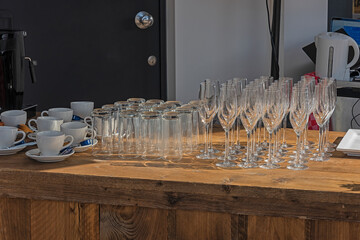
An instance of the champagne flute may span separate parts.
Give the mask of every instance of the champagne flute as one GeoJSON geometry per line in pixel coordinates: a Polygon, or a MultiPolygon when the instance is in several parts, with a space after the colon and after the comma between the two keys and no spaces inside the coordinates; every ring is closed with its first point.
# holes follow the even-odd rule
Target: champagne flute
{"type": "Polygon", "coordinates": [[[205,145],[203,154],[197,155],[197,158],[202,159],[211,159],[215,157],[209,152],[209,131],[210,125],[216,113],[217,107],[217,87],[215,83],[211,81],[200,82],[200,88],[199,97],[201,101],[199,109],[199,114],[203,123],[204,123],[205,127],[205,145]]]}
{"type": "Polygon", "coordinates": [[[297,170],[303,170],[308,168],[300,158],[301,152],[301,146],[300,137],[306,126],[308,114],[309,102],[308,96],[309,98],[308,90],[300,87],[295,87],[297,88],[293,88],[291,103],[290,112],[290,122],[296,134],[297,140],[297,148],[296,155],[295,159],[292,164],[287,166],[288,169],[297,170]]]}
{"type": "MultiPolygon", "coordinates": [[[[265,90],[263,100],[263,111],[262,118],[264,125],[269,133],[269,152],[268,159],[264,161],[268,162],[267,163],[260,166],[261,168],[270,169],[275,169],[280,167],[279,165],[274,163],[272,158],[273,158],[272,148],[273,133],[277,125],[278,121],[277,119],[280,118],[281,114],[281,108],[282,108],[281,104],[282,98],[281,100],[280,90],[275,88],[273,88],[265,90]]],[[[275,140],[274,143],[275,145],[275,140]]]]}
{"type": "Polygon", "coordinates": [[[221,85],[220,91],[219,102],[219,108],[218,115],[221,125],[225,132],[225,155],[217,158],[224,161],[215,165],[221,167],[233,167],[237,165],[233,162],[229,161],[234,159],[229,155],[229,131],[233,125],[236,118],[237,111],[237,103],[236,90],[234,85],[230,83],[226,83],[221,85]]]}
{"type": "Polygon", "coordinates": [[[317,85],[315,87],[314,111],[313,112],[315,119],[320,128],[319,133],[319,145],[318,152],[319,153],[315,154],[315,157],[310,159],[310,160],[317,161],[327,161],[330,157],[325,153],[324,148],[324,129],[330,110],[331,112],[329,101],[330,103],[330,95],[329,91],[328,84],[326,81],[322,81],[317,85]]]}
{"type": "Polygon", "coordinates": [[[255,162],[250,160],[254,157],[252,150],[253,149],[251,140],[250,138],[256,124],[260,115],[259,110],[260,99],[258,97],[258,89],[252,85],[250,87],[249,84],[242,94],[241,101],[240,105],[241,105],[240,117],[244,127],[245,127],[247,134],[247,153],[246,158],[244,162],[237,165],[244,168],[253,168],[259,166],[255,162]]]}

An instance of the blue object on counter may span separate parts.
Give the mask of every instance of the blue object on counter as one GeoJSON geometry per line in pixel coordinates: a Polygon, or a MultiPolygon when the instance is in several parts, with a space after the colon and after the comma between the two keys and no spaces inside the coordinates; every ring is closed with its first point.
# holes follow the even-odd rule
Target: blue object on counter
{"type": "Polygon", "coordinates": [[[92,140],[91,139],[87,139],[81,142],[80,143],[81,146],[85,146],[90,145],[92,144],[92,140]]]}
{"type": "Polygon", "coordinates": [[[61,150],[59,155],[65,155],[70,154],[73,150],[73,148],[72,147],[68,147],[66,148],[65,148],[61,150]]]}
{"type": "Polygon", "coordinates": [[[75,121],[79,121],[84,119],[76,115],[73,115],[72,120],[75,121]]]}
{"type": "Polygon", "coordinates": [[[20,145],[25,144],[25,141],[23,139],[22,141],[14,145],[16,146],[20,145]]]}

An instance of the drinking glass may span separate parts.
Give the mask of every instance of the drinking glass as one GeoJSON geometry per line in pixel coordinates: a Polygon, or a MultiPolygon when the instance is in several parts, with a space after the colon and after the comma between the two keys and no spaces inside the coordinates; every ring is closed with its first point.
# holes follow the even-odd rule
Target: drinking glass
{"type": "Polygon", "coordinates": [[[112,134],[111,124],[112,118],[111,112],[107,110],[98,108],[93,110],[90,116],[91,118],[91,124],[90,124],[92,132],[94,132],[97,134],[92,134],[92,155],[98,158],[103,159],[108,159],[111,155],[113,153],[112,134]]]}
{"type": "Polygon", "coordinates": [[[181,130],[181,126],[179,113],[175,112],[167,112],[162,115],[162,129],[163,135],[162,140],[163,144],[163,158],[166,160],[173,161],[177,161],[181,160],[182,156],[182,151],[181,130]]]}
{"type": "Polygon", "coordinates": [[[205,145],[203,154],[197,155],[197,158],[202,159],[212,159],[213,155],[209,153],[209,138],[210,124],[212,121],[216,113],[217,107],[217,84],[211,81],[206,81],[201,83],[200,84],[200,88],[199,97],[201,101],[200,107],[199,108],[199,112],[201,119],[205,126],[205,145]]]}
{"type": "Polygon", "coordinates": [[[250,138],[256,124],[260,115],[259,109],[260,99],[258,96],[258,89],[252,85],[248,85],[243,92],[242,95],[240,104],[241,106],[240,116],[242,123],[246,130],[247,134],[247,153],[246,158],[244,162],[237,165],[244,168],[253,168],[259,166],[254,162],[250,159],[254,157],[252,150],[253,149],[251,140],[250,138]]]}
{"type": "Polygon", "coordinates": [[[319,126],[319,145],[318,152],[319,153],[315,154],[315,157],[310,159],[310,160],[317,161],[326,161],[330,158],[329,157],[325,152],[324,145],[325,145],[324,140],[324,128],[330,112],[331,111],[330,104],[330,90],[328,86],[328,83],[324,81],[315,86],[314,105],[314,109],[313,113],[316,121],[319,126]]]}
{"type": "Polygon", "coordinates": [[[181,130],[182,146],[183,153],[190,154],[193,150],[193,138],[192,133],[193,135],[192,120],[192,110],[191,108],[186,106],[182,106],[175,109],[175,112],[179,113],[180,122],[181,126],[181,130]]]}
{"type": "Polygon", "coordinates": [[[158,99],[150,99],[145,102],[152,103],[153,103],[157,105],[160,105],[164,103],[164,100],[158,99]]]}
{"type": "Polygon", "coordinates": [[[229,155],[229,131],[233,125],[237,115],[238,110],[237,107],[237,99],[236,90],[235,86],[231,83],[226,83],[221,85],[220,91],[219,102],[219,108],[218,115],[220,123],[223,128],[225,132],[225,152],[224,156],[220,156],[218,159],[225,161],[216,164],[216,166],[221,167],[233,167],[237,165],[233,162],[229,161],[234,159],[229,155]]]}
{"type": "Polygon", "coordinates": [[[291,96],[293,85],[293,79],[291,78],[283,78],[282,81],[284,85],[285,97],[284,95],[285,107],[285,115],[283,121],[283,127],[282,142],[281,146],[280,146],[283,152],[287,152],[286,148],[292,147],[292,145],[287,144],[286,141],[286,133],[287,123],[287,119],[290,109],[291,96]]]}
{"type": "Polygon", "coordinates": [[[127,99],[128,102],[132,104],[140,104],[145,102],[145,99],[143,98],[131,98],[127,99]]]}
{"type": "Polygon", "coordinates": [[[140,114],[141,118],[141,130],[142,152],[142,158],[148,160],[153,160],[160,159],[162,155],[161,147],[162,143],[162,137],[161,118],[161,114],[157,112],[149,111],[145,111],[140,114]]]}
{"type": "Polygon", "coordinates": [[[140,115],[137,111],[129,110],[125,110],[120,112],[119,119],[119,153],[122,158],[127,159],[133,159],[139,157],[142,152],[142,148],[140,136],[140,115]]]}
{"type": "Polygon", "coordinates": [[[270,169],[275,169],[280,167],[279,165],[274,163],[272,158],[274,154],[272,152],[273,149],[272,144],[276,144],[271,142],[273,142],[273,133],[278,124],[278,120],[281,116],[282,112],[282,108],[281,101],[283,100],[279,89],[274,88],[265,90],[263,98],[263,105],[262,109],[263,111],[262,118],[264,125],[266,129],[269,133],[269,150],[268,159],[264,161],[268,162],[260,166],[261,168],[270,169]]]}
{"type": "Polygon", "coordinates": [[[300,137],[306,126],[308,115],[309,101],[309,97],[308,90],[296,87],[297,88],[293,88],[291,103],[290,110],[290,122],[296,134],[297,140],[297,146],[296,157],[292,164],[287,166],[288,169],[297,170],[303,170],[308,168],[300,158],[301,152],[301,148],[300,137]]]}
{"type": "MultiPolygon", "coordinates": [[[[235,126],[236,126],[235,129],[236,134],[235,135],[235,144],[234,146],[236,150],[239,150],[235,153],[241,153],[240,149],[245,149],[245,146],[241,146],[240,141],[240,131],[241,127],[240,110],[240,104],[238,104],[237,117],[236,115],[235,126]]],[[[242,92],[245,88],[247,84],[247,78],[233,78],[233,84],[235,85],[237,98],[237,102],[240,103],[241,95],[242,92]]]]}

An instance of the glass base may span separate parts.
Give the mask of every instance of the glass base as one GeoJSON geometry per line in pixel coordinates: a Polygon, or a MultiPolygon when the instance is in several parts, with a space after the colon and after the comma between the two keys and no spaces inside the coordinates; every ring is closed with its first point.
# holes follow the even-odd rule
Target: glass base
{"type": "Polygon", "coordinates": [[[291,148],[295,146],[290,144],[284,143],[279,146],[283,149],[290,148],[291,148]]]}
{"type": "MultiPolygon", "coordinates": [[[[300,159],[299,162],[300,164],[304,164],[308,163],[308,161],[304,159],[300,159]]],[[[295,164],[295,160],[289,160],[288,163],[291,164],[295,164]]]]}
{"type": "MultiPolygon", "coordinates": [[[[266,163],[268,164],[264,164],[260,165],[260,168],[267,169],[276,169],[280,168],[280,165],[273,163],[266,163]]],[[[268,159],[264,160],[268,162],[270,160],[268,159]]]]}
{"type": "Polygon", "coordinates": [[[246,149],[246,146],[238,145],[234,145],[235,149],[240,150],[246,149]]]}
{"type": "Polygon", "coordinates": [[[325,156],[315,156],[309,159],[312,161],[321,162],[327,161],[331,158],[329,158],[325,156]]]}
{"type": "Polygon", "coordinates": [[[280,157],[279,157],[275,156],[277,157],[272,157],[273,164],[274,163],[280,163],[285,162],[285,159],[284,159],[280,157]]]}
{"type": "Polygon", "coordinates": [[[233,155],[237,155],[242,154],[242,151],[241,151],[237,149],[231,149],[229,152],[229,154],[233,155]]]}
{"type": "MultiPolygon", "coordinates": [[[[235,156],[229,155],[227,160],[232,161],[237,160],[237,157],[235,156]]],[[[224,155],[217,157],[217,159],[221,160],[225,160],[225,155],[224,155]]]]}
{"type": "Polygon", "coordinates": [[[327,152],[333,152],[336,150],[334,148],[330,147],[326,147],[325,150],[327,152]]]}
{"type": "MultiPolygon", "coordinates": [[[[256,162],[264,160],[260,157],[254,156],[256,157],[251,157],[250,162],[256,162]]],[[[246,162],[247,158],[246,157],[244,158],[240,159],[244,162],[246,162]]]]}
{"type": "MultiPolygon", "coordinates": [[[[219,153],[220,151],[216,149],[212,148],[209,148],[208,151],[210,153],[219,153]]],[[[201,150],[199,151],[203,153],[204,153],[204,149],[203,149],[201,150]]]]}
{"type": "Polygon", "coordinates": [[[254,162],[241,162],[243,163],[239,163],[238,166],[242,168],[254,168],[258,167],[258,164],[254,162]]]}
{"type": "Polygon", "coordinates": [[[303,170],[308,169],[308,166],[301,164],[290,164],[292,165],[288,165],[287,168],[293,170],[303,170]]]}
{"type": "Polygon", "coordinates": [[[225,168],[229,168],[236,167],[237,165],[236,163],[227,161],[225,162],[221,162],[214,164],[218,167],[225,168]]]}
{"type": "Polygon", "coordinates": [[[214,159],[217,157],[215,155],[210,153],[208,154],[203,153],[201,154],[196,156],[196,158],[201,159],[214,159]]]}

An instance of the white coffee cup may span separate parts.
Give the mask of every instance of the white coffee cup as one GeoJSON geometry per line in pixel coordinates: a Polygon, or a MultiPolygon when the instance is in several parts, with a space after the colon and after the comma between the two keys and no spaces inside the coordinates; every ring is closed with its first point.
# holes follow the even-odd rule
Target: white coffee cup
{"type": "Polygon", "coordinates": [[[72,110],[73,108],[74,114],[74,115],[84,119],[86,117],[91,115],[91,113],[94,108],[94,102],[86,101],[75,101],[77,102],[72,102],[70,103],[71,107],[72,110]]]}
{"type": "Polygon", "coordinates": [[[31,119],[28,121],[28,125],[31,130],[36,132],[45,131],[60,131],[60,127],[62,123],[63,125],[64,120],[60,118],[45,116],[43,117],[39,117],[35,120],[36,119],[31,119]],[[31,123],[35,123],[36,124],[36,128],[31,125],[31,123]]]}
{"type": "Polygon", "coordinates": [[[47,111],[43,111],[41,114],[42,117],[47,115],[53,117],[60,118],[64,120],[64,122],[69,122],[72,120],[73,114],[73,110],[69,108],[51,108],[47,111]]]}
{"type": "Polygon", "coordinates": [[[24,131],[19,131],[17,127],[5,126],[0,126],[0,149],[4,149],[12,146],[19,143],[25,139],[26,135],[24,131]],[[16,141],[15,141],[17,137],[18,134],[21,134],[22,136],[20,140],[16,141]]]}
{"type": "Polygon", "coordinates": [[[0,117],[2,122],[6,125],[4,126],[11,126],[16,127],[20,124],[25,124],[27,119],[27,114],[25,111],[21,110],[9,110],[1,113],[0,117]]]}
{"type": "Polygon", "coordinates": [[[68,123],[63,123],[61,126],[61,131],[67,135],[69,135],[73,136],[74,140],[73,143],[76,144],[77,144],[85,140],[87,134],[93,134],[93,132],[90,128],[89,130],[88,124],[81,122],[70,122],[68,123]]]}
{"type": "Polygon", "coordinates": [[[54,156],[59,155],[60,151],[65,148],[69,146],[73,143],[73,137],[69,135],[65,135],[63,132],[57,131],[43,131],[36,134],[36,140],[38,147],[40,151],[40,155],[47,156],[54,156]],[[69,143],[64,146],[64,144],[68,138],[69,142],[69,143]]]}

